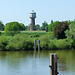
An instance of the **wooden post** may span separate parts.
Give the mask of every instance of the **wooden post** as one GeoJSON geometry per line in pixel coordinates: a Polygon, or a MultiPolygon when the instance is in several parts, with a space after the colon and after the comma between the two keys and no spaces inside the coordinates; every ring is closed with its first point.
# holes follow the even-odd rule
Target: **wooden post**
{"type": "Polygon", "coordinates": [[[34,40],[34,48],[35,58],[36,56],[36,42],[38,42],[38,54],[40,58],[40,40],[34,40]]]}
{"type": "Polygon", "coordinates": [[[36,53],[36,40],[34,40],[34,50],[36,53]]]}
{"type": "Polygon", "coordinates": [[[54,54],[54,72],[55,74],[53,75],[57,75],[58,74],[57,69],[57,54],[54,54]]]}
{"type": "Polygon", "coordinates": [[[50,75],[54,75],[54,54],[50,54],[50,75]]]}
{"type": "Polygon", "coordinates": [[[40,40],[38,40],[38,51],[40,51],[40,40]]]}
{"type": "Polygon", "coordinates": [[[50,66],[49,64],[50,70],[50,75],[57,75],[58,74],[57,69],[57,54],[50,54],[50,66]]]}
{"type": "Polygon", "coordinates": [[[38,54],[40,58],[40,40],[38,40],[38,54]]]}

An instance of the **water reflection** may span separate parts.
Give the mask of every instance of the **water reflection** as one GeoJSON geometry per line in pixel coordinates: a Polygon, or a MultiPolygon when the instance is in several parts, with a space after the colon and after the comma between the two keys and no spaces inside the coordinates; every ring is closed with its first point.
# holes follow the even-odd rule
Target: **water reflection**
{"type": "Polygon", "coordinates": [[[61,50],[55,51],[57,50],[49,51],[44,50],[44,51],[37,52],[36,50],[36,52],[32,51],[8,51],[4,52],[6,51],[1,51],[0,54],[0,71],[1,75],[30,75],[28,74],[35,75],[41,75],[41,74],[45,75],[49,75],[50,71],[49,65],[50,61],[50,53],[57,53],[58,57],[59,57],[58,64],[58,69],[60,74],[58,75],[74,75],[75,73],[75,50],[61,50]]]}

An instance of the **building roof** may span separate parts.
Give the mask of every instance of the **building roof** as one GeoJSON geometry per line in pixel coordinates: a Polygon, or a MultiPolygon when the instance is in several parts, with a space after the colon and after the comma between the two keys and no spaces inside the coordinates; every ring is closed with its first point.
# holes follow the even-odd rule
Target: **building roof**
{"type": "Polygon", "coordinates": [[[36,11],[35,13],[33,9],[30,13],[32,13],[30,14],[36,13],[36,11]]]}

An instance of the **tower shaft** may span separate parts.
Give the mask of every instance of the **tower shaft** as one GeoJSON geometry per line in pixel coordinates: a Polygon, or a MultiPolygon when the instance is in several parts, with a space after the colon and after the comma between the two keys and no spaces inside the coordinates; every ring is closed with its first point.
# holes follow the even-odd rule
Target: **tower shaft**
{"type": "Polygon", "coordinates": [[[35,18],[31,18],[30,30],[31,31],[35,30],[35,18]]]}

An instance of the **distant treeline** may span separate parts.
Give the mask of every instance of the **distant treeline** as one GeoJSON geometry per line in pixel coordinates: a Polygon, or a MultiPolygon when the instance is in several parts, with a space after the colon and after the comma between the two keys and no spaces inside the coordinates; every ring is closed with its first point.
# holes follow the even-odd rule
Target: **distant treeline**
{"type": "MultiPolygon", "coordinates": [[[[17,21],[13,22],[10,22],[4,25],[2,21],[0,21],[0,30],[3,31],[4,31],[6,25],[11,24],[11,25],[14,24],[16,25],[17,24],[15,23],[20,24],[21,28],[20,26],[21,29],[19,29],[23,31],[30,30],[30,26],[29,25],[27,26],[22,23],[16,22],[17,21]]],[[[42,26],[41,26],[38,24],[35,25],[35,30],[46,30],[48,26],[47,22],[45,20],[43,24],[42,22],[42,26]]]]}
{"type": "MultiPolygon", "coordinates": [[[[48,32],[49,31],[53,31],[54,28],[56,24],[60,23],[60,21],[54,21],[52,19],[50,24],[48,24],[45,20],[41,25],[37,24],[35,26],[35,30],[43,30],[48,32]]],[[[17,21],[13,22],[10,22],[4,25],[2,21],[0,21],[0,31],[4,31],[6,25],[10,24],[13,25],[11,24],[16,24],[17,23],[21,25],[21,29],[19,30],[26,31],[24,30],[29,30],[30,28],[29,24],[28,26],[27,26],[22,23],[16,22],[17,21]]],[[[62,23],[64,22],[68,22],[66,23],[70,24],[74,21],[69,21],[71,20],[67,21],[62,21],[62,23]]]]}

